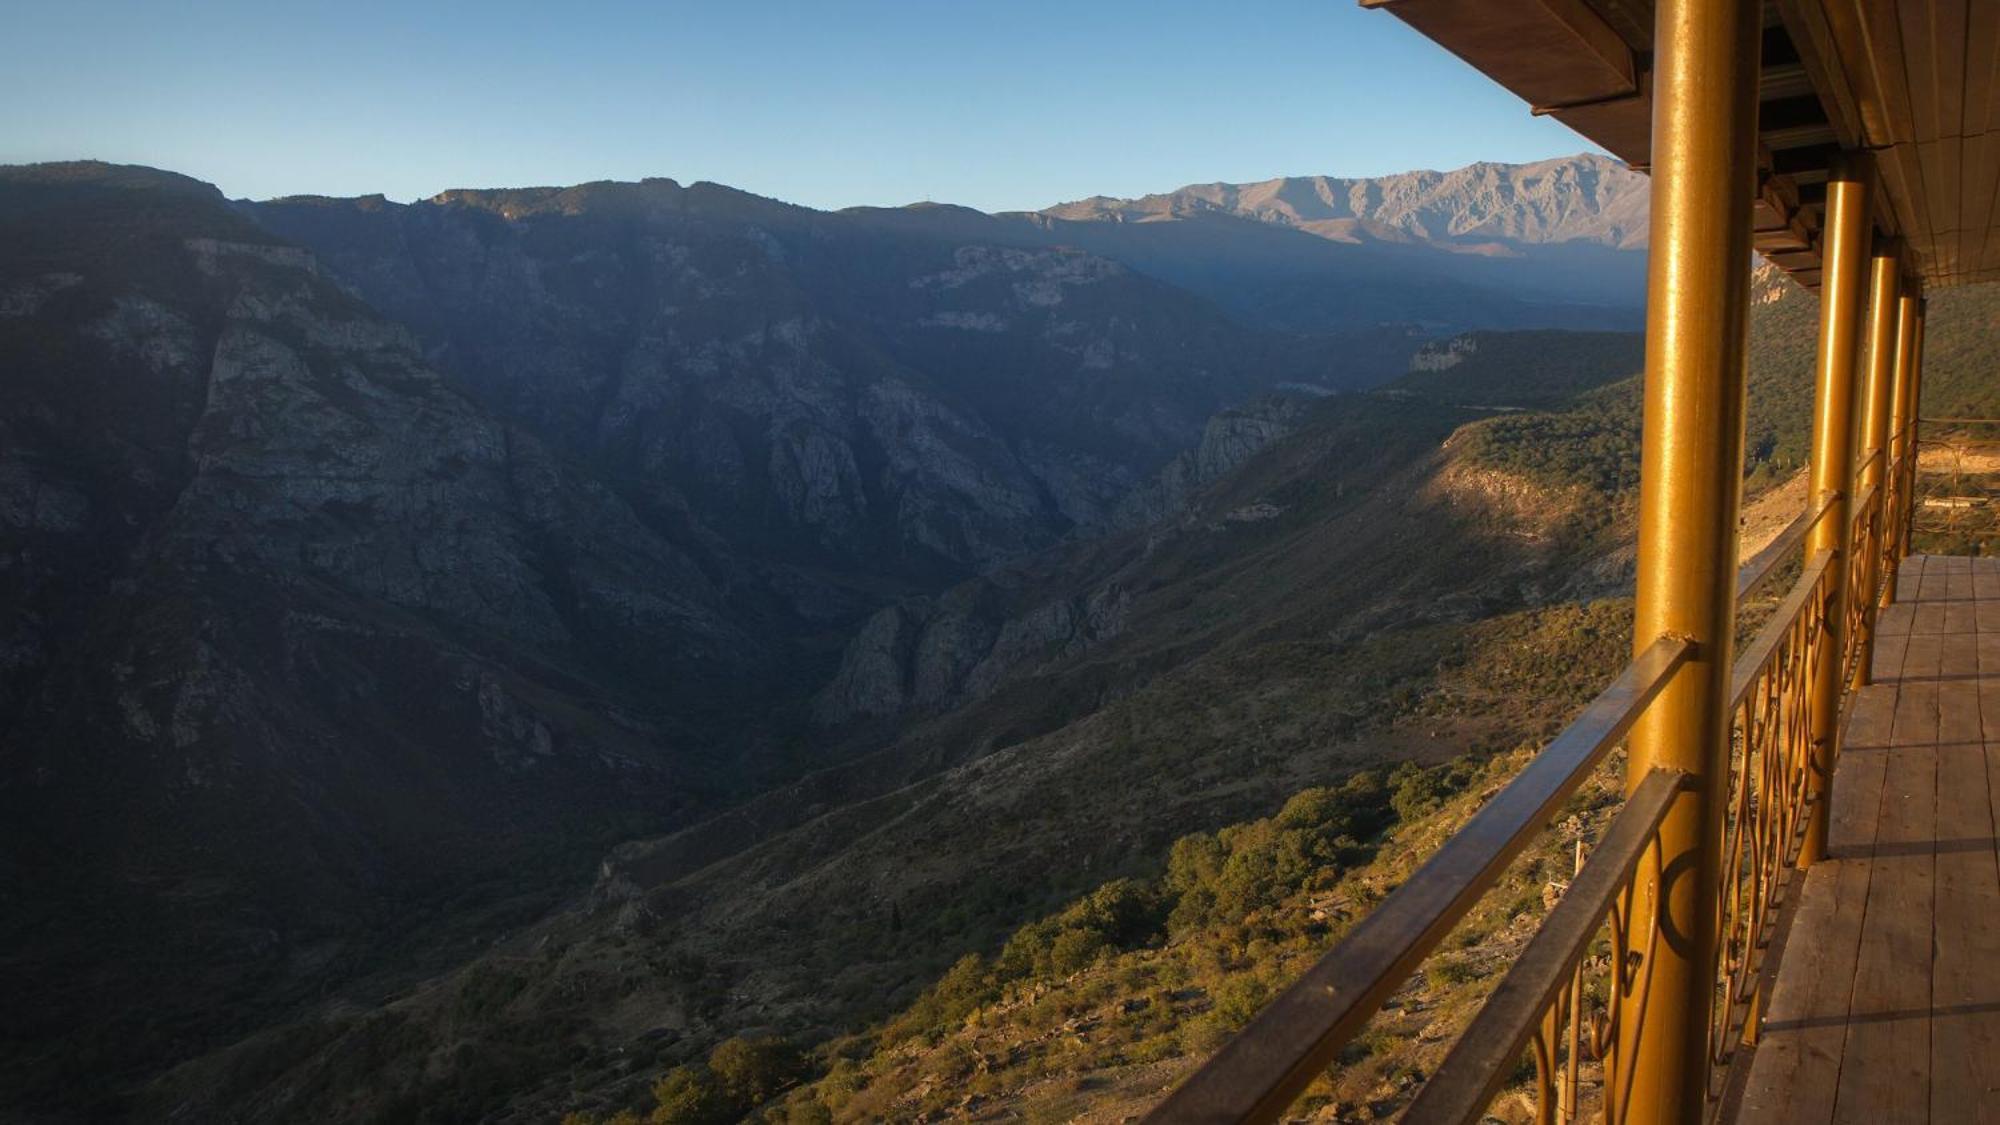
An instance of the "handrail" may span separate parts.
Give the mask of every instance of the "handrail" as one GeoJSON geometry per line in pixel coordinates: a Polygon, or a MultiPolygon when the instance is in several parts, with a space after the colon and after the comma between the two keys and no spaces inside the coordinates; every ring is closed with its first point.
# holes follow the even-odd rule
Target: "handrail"
{"type": "Polygon", "coordinates": [[[1907,552],[1921,522],[1926,536],[1943,535],[1948,542],[1968,535],[1989,541],[1994,533],[1994,512],[1999,509],[1980,465],[1968,465],[1962,458],[1973,447],[1989,452],[1996,436],[1974,432],[1978,426],[2000,425],[2000,419],[1972,418],[1925,418],[1921,421],[1943,427],[1943,431],[1927,437],[1920,434],[1911,445],[1912,453],[1927,452],[1947,454],[1928,464],[1913,459],[1905,468],[1905,488],[1908,494],[1899,512],[1902,521],[1891,526],[1902,538],[1901,548],[1907,552]]]}
{"type": "MultiPolygon", "coordinates": [[[[1144,1118],[1159,1125],[1276,1120],[1361,1029],[1494,883],[1592,770],[1626,734],[1695,648],[1686,638],[1660,637],[1638,656],[1504,788],[1492,798],[1416,872],[1144,1118]]],[[[1831,551],[1822,550],[1806,562],[1798,581],[1738,661],[1732,675],[1731,710],[1743,723],[1751,723],[1752,698],[1777,695],[1775,666],[1800,663],[1795,648],[1823,643],[1825,603],[1809,614],[1834,564],[1831,551]]],[[[1838,502],[1840,494],[1828,494],[1812,512],[1799,515],[1737,572],[1739,598],[1759,589],[1838,502]]],[[[1615,877],[1601,872],[1620,853],[1608,846],[1644,821],[1658,793],[1639,799],[1651,775],[1621,811],[1580,878],[1595,865],[1594,881],[1629,887],[1629,863],[1615,877]]],[[[1883,490],[1879,485],[1863,491],[1855,522],[1866,525],[1883,490]]],[[[1755,999],[1724,980],[1725,1007],[1738,1007],[1755,999]]],[[[1532,1029],[1523,1029],[1511,1049],[1493,1057],[1515,1058],[1532,1029]]],[[[1785,824],[1789,836],[1801,821],[1786,801],[1785,824]]],[[[1857,480],[1884,454],[1877,449],[1856,469],[1857,480]]],[[[1755,733],[1745,727],[1739,746],[1749,747],[1755,733]]],[[[1545,1076],[1552,1054],[1537,1054],[1545,1076]]],[[[1765,895],[1752,894],[1761,920],[1765,895]]],[[[1555,940],[1538,934],[1529,948],[1555,940]]],[[[1748,774],[1735,771],[1740,786],[1748,786],[1748,774]]],[[[1657,819],[1640,833],[1649,839],[1657,819]]],[[[1725,977],[1738,969],[1724,964],[1725,977]]]]}
{"type": "MultiPolygon", "coordinates": [[[[1601,1059],[1607,1073],[1617,1073],[1617,995],[1631,988],[1630,960],[1637,927],[1628,893],[1644,855],[1686,775],[1657,769],[1649,773],[1611,823],[1577,876],[1404,1114],[1405,1125],[1457,1125],[1478,1120],[1509,1078],[1523,1050],[1533,1043],[1540,1108],[1562,1099],[1567,1120],[1574,1119],[1581,1058],[1601,1059]],[[1605,1012],[1584,1031],[1583,974],[1590,949],[1607,924],[1611,930],[1611,954],[1595,968],[1611,975],[1605,1012]]],[[[1798,693],[1815,647],[1824,642],[1823,617],[1833,553],[1823,549],[1808,560],[1792,590],[1732,668],[1731,711],[1737,731],[1727,784],[1731,810],[1721,882],[1719,993],[1711,1022],[1713,1039],[1728,1040],[1751,1015],[1777,886],[1791,867],[1803,834],[1809,728],[1798,693]]],[[[1731,1062],[1730,1043],[1712,1042],[1712,1062],[1718,1070],[1731,1062]]],[[[1606,1121],[1621,1121],[1623,1106],[1607,1104],[1606,1121]]],[[[1615,1098],[1620,1086],[1606,1081],[1615,1098]]]]}
{"type": "Polygon", "coordinates": [[[1884,449],[1878,447],[1870,452],[1855,468],[1853,476],[1854,487],[1858,488],[1862,480],[1877,461],[1883,459],[1885,455],[1884,449]]]}
{"type": "Polygon", "coordinates": [[[1822,498],[1817,511],[1799,513],[1773,540],[1744,563],[1738,574],[1736,596],[1739,602],[1745,600],[1765,584],[1778,570],[1780,566],[1807,535],[1833,508],[1841,494],[1831,493],[1822,498]]]}
{"type": "MultiPolygon", "coordinates": [[[[1477,1120],[1500,1090],[1531,1039],[1548,1038],[1541,1019],[1575,984],[1585,956],[1607,917],[1623,916],[1623,900],[1640,863],[1688,776],[1677,771],[1654,769],[1642,781],[1603,835],[1586,864],[1448,1054],[1403,1115],[1404,1125],[1440,1125],[1477,1120]]],[[[1542,1041],[1537,1048],[1538,1068],[1548,1074],[1555,1045],[1542,1041]]],[[[1592,1033],[1601,1042],[1615,1036],[1615,1027],[1592,1033]]]]}
{"type": "Polygon", "coordinates": [[[1786,598],[1772,614],[1751,644],[1739,655],[1732,670],[1730,705],[1732,709],[1743,706],[1755,684],[1758,677],[1812,595],[1820,577],[1832,563],[1832,551],[1821,550],[1808,560],[1800,577],[1786,598]]]}
{"type": "Polygon", "coordinates": [[[1595,767],[1623,738],[1695,648],[1686,638],[1660,637],[1649,646],[1516,776],[1404,883],[1145,1118],[1157,1124],[1276,1120],[1494,883],[1595,767]]]}

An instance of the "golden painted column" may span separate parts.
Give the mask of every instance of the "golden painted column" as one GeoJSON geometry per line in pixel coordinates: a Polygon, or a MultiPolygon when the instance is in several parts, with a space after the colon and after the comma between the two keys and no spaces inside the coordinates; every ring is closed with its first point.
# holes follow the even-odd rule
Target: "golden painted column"
{"type": "Polygon", "coordinates": [[[1909,477],[1906,459],[1913,447],[1913,421],[1910,404],[1914,386],[1914,366],[1920,298],[1915,284],[1905,279],[1898,304],[1897,339],[1889,413],[1885,487],[1894,502],[1885,506],[1885,524],[1882,532],[1883,606],[1893,605],[1907,522],[1909,477]]]}
{"type": "Polygon", "coordinates": [[[1717,877],[1728,773],[1728,706],[1744,429],[1751,205],[1754,188],[1761,3],[1756,0],[1659,0],[1656,11],[1646,375],[1639,513],[1635,645],[1640,651],[1666,633],[1689,638],[1697,650],[1635,727],[1629,744],[1628,791],[1657,767],[1685,772],[1691,780],[1658,830],[1658,856],[1641,861],[1633,902],[1635,935],[1656,932],[1631,995],[1620,1001],[1618,1070],[1610,1095],[1618,1104],[1616,1119],[1634,1125],[1699,1122],[1703,1115],[1708,1016],[1715,975],[1717,877]]]}
{"type": "Polygon", "coordinates": [[[1920,452],[1922,368],[1928,297],[1919,297],[1917,301],[1915,330],[1911,360],[1909,366],[1907,457],[1904,469],[1905,474],[1904,493],[1907,499],[1902,526],[1892,530],[1899,538],[1901,555],[1906,555],[1911,551],[1914,515],[1917,503],[1918,456],[1920,452]]]}
{"type": "Polygon", "coordinates": [[[1872,683],[1872,658],[1879,578],[1888,516],[1884,504],[1887,476],[1888,420],[1895,369],[1898,334],[1900,247],[1894,239],[1884,239],[1877,242],[1871,262],[1867,337],[1868,351],[1861,392],[1855,494],[1858,503],[1865,500],[1873,511],[1864,542],[1854,544],[1858,587],[1849,596],[1863,598],[1858,619],[1858,656],[1854,684],[1857,688],[1872,683]]]}
{"type": "Polygon", "coordinates": [[[1808,778],[1810,801],[1806,833],[1798,863],[1806,867],[1824,857],[1829,808],[1826,798],[1836,756],[1843,672],[1847,563],[1850,550],[1854,414],[1859,330],[1866,289],[1873,184],[1866,156],[1845,153],[1830,171],[1822,248],[1822,282],[1810,469],[1809,511],[1825,502],[1825,511],[1809,529],[1804,550],[1809,559],[1822,550],[1833,552],[1831,597],[1826,608],[1825,631],[1810,671],[1809,694],[1813,766],[1808,778]]]}

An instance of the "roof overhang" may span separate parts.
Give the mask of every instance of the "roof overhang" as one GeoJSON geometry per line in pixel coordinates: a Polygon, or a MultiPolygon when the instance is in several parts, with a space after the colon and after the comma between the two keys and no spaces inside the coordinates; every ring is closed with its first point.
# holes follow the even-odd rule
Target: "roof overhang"
{"type": "MultiPolygon", "coordinates": [[[[1765,6],[1754,239],[1757,250],[1808,288],[1819,283],[1819,240],[1828,170],[1842,149],[1872,152],[1879,175],[1876,227],[1902,239],[1909,252],[1909,272],[1931,288],[2000,278],[2000,17],[2000,2],[1988,0],[1769,0],[1765,6]]],[[[1386,9],[1529,103],[1535,114],[1551,116],[1642,172],[1650,167],[1653,0],[1360,0],[1365,7],[1386,9]]]]}

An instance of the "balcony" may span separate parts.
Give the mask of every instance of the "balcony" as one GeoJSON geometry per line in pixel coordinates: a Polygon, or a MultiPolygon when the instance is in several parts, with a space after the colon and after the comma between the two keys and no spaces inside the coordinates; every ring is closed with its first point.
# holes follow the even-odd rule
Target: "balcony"
{"type": "Polygon", "coordinates": [[[1741,1123],[1984,1120],[2000,1114],[2000,864],[1996,863],[1995,798],[2000,795],[2000,559],[1914,555],[1903,564],[1896,603],[1881,613],[1872,684],[1856,692],[1831,793],[1831,825],[1826,859],[1807,870],[1777,961],[1779,967],[1735,1120],[1741,1123]]]}

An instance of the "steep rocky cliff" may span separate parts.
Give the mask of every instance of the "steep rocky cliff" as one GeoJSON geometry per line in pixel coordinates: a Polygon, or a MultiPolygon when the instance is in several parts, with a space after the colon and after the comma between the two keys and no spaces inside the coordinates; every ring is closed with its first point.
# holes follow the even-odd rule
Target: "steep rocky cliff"
{"type": "Polygon", "coordinates": [[[329,282],[315,259],[236,215],[204,184],[141,170],[57,165],[0,174],[0,353],[8,358],[0,432],[0,962],[6,1101],[113,1088],[127,1070],[254,1027],[262,1016],[396,959],[419,963],[479,931],[460,922],[499,909],[532,909],[622,835],[710,806],[741,782],[742,717],[790,667],[768,603],[690,520],[637,511],[597,477],[481,407],[431,368],[411,336],[329,282]]]}
{"type": "Polygon", "coordinates": [[[312,248],[362,297],[417,329],[437,361],[494,408],[568,453],[597,465],[637,507],[651,508],[687,497],[711,527],[754,556],[877,587],[887,579],[926,584],[1045,546],[1068,532],[1101,528],[1122,496],[1199,437],[1205,419],[1263,387],[1292,379],[1338,386],[1356,380],[1331,347],[1314,348],[1230,322],[1202,302],[1100,256],[1071,249],[898,232],[709,185],[652,181],[527,191],[454,191],[409,207],[376,200],[281,200],[245,208],[262,224],[312,248]]]}

